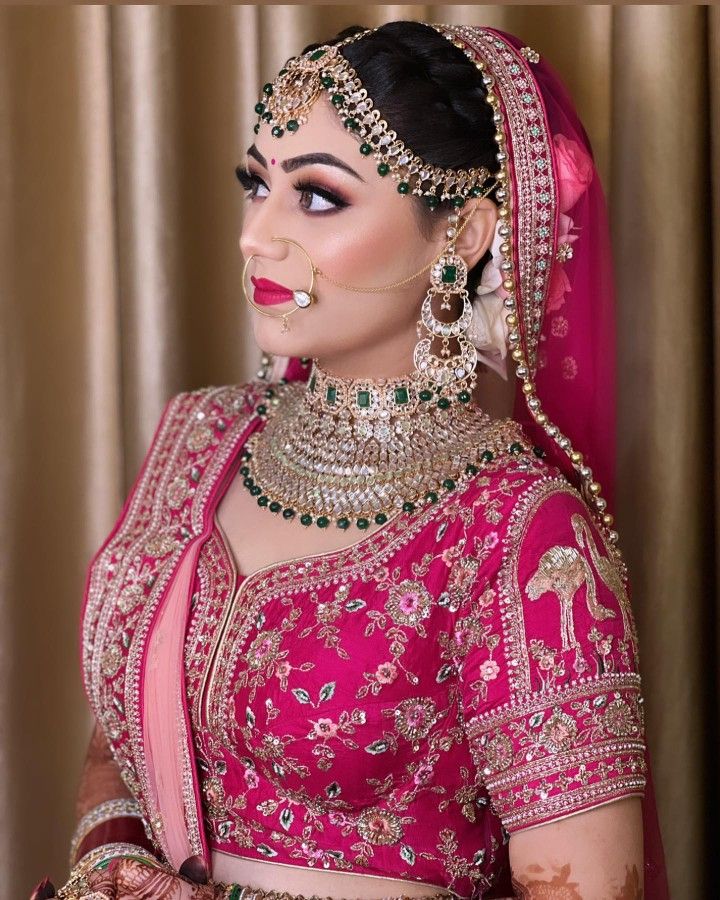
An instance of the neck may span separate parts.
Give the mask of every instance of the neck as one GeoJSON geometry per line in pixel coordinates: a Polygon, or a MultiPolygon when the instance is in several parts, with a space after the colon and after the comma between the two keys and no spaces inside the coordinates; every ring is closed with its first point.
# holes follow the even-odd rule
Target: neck
{"type": "Polygon", "coordinates": [[[440,399],[435,389],[430,387],[427,379],[414,367],[412,371],[393,377],[358,378],[341,376],[328,370],[314,357],[311,370],[301,398],[301,405],[297,412],[302,415],[342,417],[346,419],[363,420],[413,417],[419,415],[446,418],[464,417],[469,411],[476,415],[479,409],[470,399],[470,394],[465,392],[467,401],[440,399]]]}
{"type": "Polygon", "coordinates": [[[343,414],[347,416],[370,418],[401,415],[418,406],[419,396],[423,387],[418,370],[392,377],[351,377],[338,375],[325,368],[316,358],[313,362],[303,397],[306,406],[312,408],[315,413],[334,415],[343,414]]]}

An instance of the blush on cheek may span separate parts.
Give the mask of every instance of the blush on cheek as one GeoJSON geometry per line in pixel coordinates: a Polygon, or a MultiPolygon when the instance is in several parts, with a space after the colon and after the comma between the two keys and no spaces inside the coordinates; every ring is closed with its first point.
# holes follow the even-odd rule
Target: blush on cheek
{"type": "Polygon", "coordinates": [[[345,240],[337,245],[328,247],[323,255],[325,259],[324,265],[320,262],[320,268],[337,280],[355,287],[370,287],[374,285],[381,285],[397,280],[405,276],[392,274],[402,269],[403,248],[391,233],[382,229],[367,228],[355,232],[355,239],[345,240]]]}

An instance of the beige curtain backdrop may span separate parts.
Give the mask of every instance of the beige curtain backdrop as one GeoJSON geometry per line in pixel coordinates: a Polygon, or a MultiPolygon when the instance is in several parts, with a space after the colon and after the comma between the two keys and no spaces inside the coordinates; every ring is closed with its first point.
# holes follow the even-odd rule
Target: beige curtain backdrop
{"type": "Polygon", "coordinates": [[[1,742],[0,897],[21,898],[47,873],[58,887],[64,880],[77,783],[90,731],[90,712],[81,687],[78,654],[78,616],[87,562],[113,524],[142,459],[165,400],[181,389],[248,379],[259,363],[240,289],[240,189],[232,170],[251,141],[257,91],[291,54],[347,25],[406,19],[490,24],[516,33],[550,59],[566,80],[595,148],[611,209],[619,297],[619,505],[617,523],[632,579],[650,743],[673,897],[688,900],[717,896],[717,860],[711,842],[718,803],[717,568],[720,369],[712,360],[720,350],[720,10],[707,6],[243,6],[0,7],[0,702],[1,742]]]}

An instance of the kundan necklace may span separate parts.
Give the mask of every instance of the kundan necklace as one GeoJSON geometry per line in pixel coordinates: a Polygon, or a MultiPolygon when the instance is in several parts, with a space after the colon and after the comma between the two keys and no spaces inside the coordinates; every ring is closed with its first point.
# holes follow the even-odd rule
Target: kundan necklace
{"type": "Polygon", "coordinates": [[[411,512],[418,506],[436,502],[441,493],[455,489],[501,452],[519,453],[529,451],[520,426],[511,419],[493,421],[490,416],[468,400],[452,402],[420,387],[420,373],[414,372],[403,377],[371,380],[338,377],[325,370],[314,360],[308,381],[293,381],[273,386],[271,403],[257,408],[267,419],[264,427],[249,437],[241,455],[243,483],[261,505],[289,520],[297,516],[303,525],[369,528],[371,522],[382,524],[399,510],[411,512]]]}

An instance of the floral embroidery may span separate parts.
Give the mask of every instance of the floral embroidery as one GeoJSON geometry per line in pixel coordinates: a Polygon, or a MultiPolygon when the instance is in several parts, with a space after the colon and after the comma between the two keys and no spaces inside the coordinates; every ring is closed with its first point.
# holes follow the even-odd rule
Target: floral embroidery
{"type": "Polygon", "coordinates": [[[358,821],[357,826],[358,832],[363,839],[374,845],[384,845],[396,843],[403,837],[403,830],[400,818],[396,815],[385,810],[374,807],[363,812],[358,821]]]}
{"type": "Polygon", "coordinates": [[[397,676],[397,667],[391,662],[386,662],[381,664],[376,671],[375,676],[378,683],[383,684],[391,684],[397,676]]]}
{"type": "Polygon", "coordinates": [[[420,622],[429,616],[432,597],[424,586],[419,582],[407,579],[396,586],[390,588],[389,596],[385,608],[397,625],[408,625],[417,629],[420,634],[424,636],[420,622]]]}
{"type": "Polygon", "coordinates": [[[571,748],[577,735],[577,726],[574,719],[557,707],[550,718],[542,726],[542,742],[547,749],[552,752],[560,752],[571,748]]]}
{"type": "Polygon", "coordinates": [[[195,427],[190,433],[187,439],[187,448],[193,452],[198,452],[206,449],[214,441],[214,433],[206,424],[202,424],[195,427]]]}
{"type": "Polygon", "coordinates": [[[483,680],[488,681],[496,679],[500,670],[500,668],[496,661],[491,659],[482,663],[480,667],[480,673],[483,680]]]}
{"type": "Polygon", "coordinates": [[[398,705],[394,711],[395,724],[398,731],[403,737],[413,741],[426,737],[437,716],[435,702],[430,698],[409,698],[398,705]]]}

